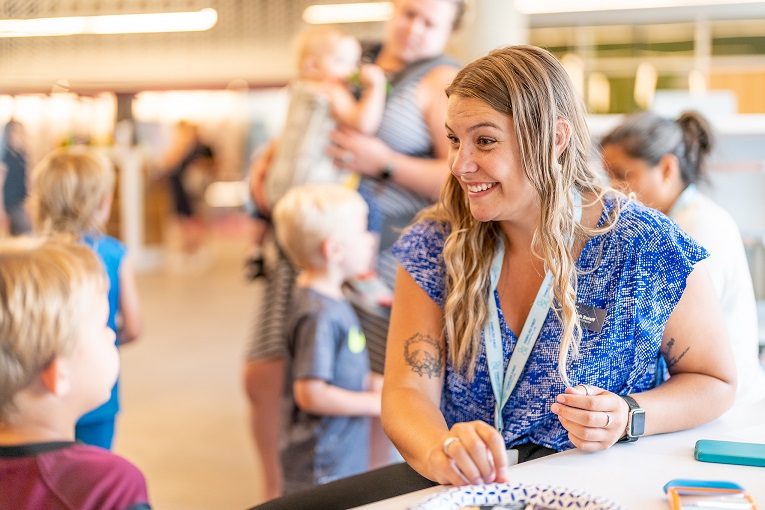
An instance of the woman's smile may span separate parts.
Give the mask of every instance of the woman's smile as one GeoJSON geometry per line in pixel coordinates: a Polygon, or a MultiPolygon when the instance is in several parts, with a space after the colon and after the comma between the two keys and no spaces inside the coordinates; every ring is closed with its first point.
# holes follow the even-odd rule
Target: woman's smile
{"type": "Polygon", "coordinates": [[[487,194],[484,192],[487,192],[495,187],[497,183],[495,182],[486,183],[470,184],[466,183],[466,187],[471,196],[482,195],[487,194]]]}

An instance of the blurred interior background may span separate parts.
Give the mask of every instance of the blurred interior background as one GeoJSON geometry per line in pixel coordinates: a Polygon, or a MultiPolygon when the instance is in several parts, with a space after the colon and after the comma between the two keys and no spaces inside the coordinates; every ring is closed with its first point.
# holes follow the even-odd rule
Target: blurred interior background
{"type": "MultiPolygon", "coordinates": [[[[66,0],[58,1],[0,0],[0,125],[13,117],[25,125],[28,135],[28,156],[33,164],[54,146],[82,142],[106,148],[121,147],[124,170],[132,177],[121,181],[133,203],[123,206],[123,221],[162,215],[151,187],[158,160],[169,144],[173,124],[182,119],[198,123],[202,136],[214,147],[218,161],[217,181],[241,181],[251,153],[281,127],[287,101],[283,87],[293,74],[292,37],[308,23],[311,5],[327,7],[331,0],[164,0],[66,0]],[[196,25],[182,27],[183,19],[160,21],[158,30],[195,30],[151,33],[77,33],[64,19],[150,13],[183,13],[201,16],[196,25]],[[53,18],[48,26],[13,27],[11,21],[53,18]]],[[[501,44],[530,43],[548,48],[564,62],[591,112],[591,128],[595,137],[616,123],[620,115],[646,108],[671,117],[689,107],[710,116],[721,139],[715,160],[714,197],[731,210],[753,247],[765,226],[765,205],[747,192],[761,191],[765,147],[760,142],[765,124],[765,2],[672,0],[632,1],[472,0],[464,25],[450,44],[450,53],[464,63],[501,44]]],[[[162,241],[161,222],[130,223],[119,227],[144,266],[153,262],[143,248],[162,241]]],[[[377,21],[344,23],[344,27],[369,45],[379,40],[383,22],[377,21]]],[[[237,187],[217,186],[210,198],[234,205],[243,198],[230,197],[237,187]]],[[[369,2],[360,9],[362,18],[381,6],[383,19],[387,2],[369,2]]],[[[763,274],[758,262],[756,284],[758,296],[764,295],[763,274]]],[[[125,30],[152,30],[152,22],[138,20],[138,27],[124,26],[125,30]]]]}
{"type": "MultiPolygon", "coordinates": [[[[280,129],[287,109],[284,87],[293,74],[292,38],[307,24],[311,6],[342,3],[340,12],[348,12],[347,2],[325,0],[0,0],[0,127],[13,117],[26,127],[28,159],[31,166],[56,146],[84,143],[101,148],[115,161],[120,176],[109,232],[127,243],[140,271],[139,284],[147,313],[147,339],[125,353],[125,410],[116,448],[146,471],[157,508],[237,508],[258,502],[260,494],[246,426],[238,369],[261,288],[244,285],[239,274],[240,256],[246,246],[245,179],[250,155],[280,129]],[[164,262],[168,197],[159,162],[170,144],[173,126],[180,120],[193,121],[216,154],[217,174],[204,194],[217,238],[216,267],[202,278],[191,280],[156,272],[164,262]],[[101,18],[108,28],[98,28],[92,17],[155,13],[196,15],[156,21],[101,18]],[[182,330],[169,325],[179,317],[185,322],[182,330]],[[38,20],[37,25],[17,25],[19,20],[38,20]]],[[[765,91],[765,2],[684,0],[471,0],[464,26],[451,41],[449,53],[464,63],[504,44],[528,43],[548,48],[564,63],[588,107],[594,143],[625,114],[644,109],[672,117],[687,109],[697,109],[710,118],[719,138],[707,191],[734,216],[744,236],[761,313],[761,331],[765,331],[765,91]]],[[[343,26],[369,46],[380,39],[383,22],[355,20],[343,26]]],[[[380,8],[384,19],[388,2],[370,2],[358,9],[363,17],[380,8]]]]}

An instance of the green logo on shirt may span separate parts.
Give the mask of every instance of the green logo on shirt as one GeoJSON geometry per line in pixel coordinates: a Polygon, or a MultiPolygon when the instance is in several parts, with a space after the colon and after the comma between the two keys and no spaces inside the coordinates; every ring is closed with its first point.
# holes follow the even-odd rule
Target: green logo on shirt
{"type": "Polygon", "coordinates": [[[351,352],[355,354],[358,354],[364,351],[366,346],[366,341],[364,333],[355,327],[351,327],[349,331],[348,338],[348,347],[351,352]]]}

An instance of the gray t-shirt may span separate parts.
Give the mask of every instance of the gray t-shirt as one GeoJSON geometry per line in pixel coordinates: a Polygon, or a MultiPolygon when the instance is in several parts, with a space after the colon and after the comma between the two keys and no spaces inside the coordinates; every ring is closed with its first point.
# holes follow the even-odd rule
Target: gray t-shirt
{"type": "Polygon", "coordinates": [[[367,471],[369,461],[369,421],[367,417],[336,416],[322,416],[306,413],[295,406],[292,394],[292,382],[297,379],[312,378],[322,379],[334,386],[352,391],[366,391],[370,368],[365,339],[353,309],[347,301],[333,299],[309,289],[296,288],[292,296],[291,311],[287,324],[288,349],[290,358],[287,398],[289,399],[281,456],[285,481],[285,493],[367,471]]]}

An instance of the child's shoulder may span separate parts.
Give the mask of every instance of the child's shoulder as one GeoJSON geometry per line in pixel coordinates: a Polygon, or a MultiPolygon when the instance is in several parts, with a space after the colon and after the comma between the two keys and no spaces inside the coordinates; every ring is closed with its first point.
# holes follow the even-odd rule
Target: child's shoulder
{"type": "Polygon", "coordinates": [[[76,442],[62,449],[51,451],[50,455],[42,454],[42,462],[64,473],[67,469],[80,472],[85,476],[90,473],[97,477],[101,477],[105,473],[118,473],[130,479],[138,478],[143,479],[143,474],[128,460],[108,450],[101,448],[76,442]]]}
{"type": "Polygon", "coordinates": [[[146,492],[146,483],[144,475],[136,466],[126,459],[105,449],[79,443],[75,443],[67,447],[42,455],[38,459],[38,464],[44,469],[48,469],[48,475],[59,479],[62,483],[75,482],[81,486],[87,486],[92,487],[92,491],[102,491],[106,494],[118,493],[139,495],[146,492]]]}
{"type": "Polygon", "coordinates": [[[310,325],[310,329],[322,331],[335,331],[358,323],[358,318],[349,300],[345,297],[339,298],[326,295],[311,288],[299,287],[293,292],[290,316],[290,322],[295,325],[310,325]]]}
{"type": "Polygon", "coordinates": [[[337,310],[343,310],[351,306],[346,296],[341,297],[331,296],[321,291],[311,287],[296,287],[293,292],[292,298],[293,302],[293,311],[301,315],[310,315],[314,314],[321,315],[330,314],[337,310]]]}
{"type": "Polygon", "coordinates": [[[91,246],[101,245],[115,249],[119,249],[126,250],[127,248],[123,242],[107,234],[98,232],[88,232],[81,236],[82,241],[91,246]]]}
{"type": "Polygon", "coordinates": [[[115,238],[105,234],[98,233],[90,234],[82,235],[82,241],[96,252],[100,256],[106,260],[116,259],[121,260],[127,252],[127,246],[122,242],[115,238]]]}
{"type": "Polygon", "coordinates": [[[65,500],[71,507],[82,508],[94,508],[86,503],[90,501],[103,501],[99,494],[126,508],[141,503],[148,503],[148,498],[145,478],[139,469],[126,459],[101,448],[68,441],[61,442],[37,443],[0,447],[0,457],[12,462],[27,460],[28,469],[34,471],[28,475],[37,478],[46,486],[39,489],[45,492],[55,491],[55,498],[65,500]],[[81,487],[89,487],[83,494],[81,487]]]}

